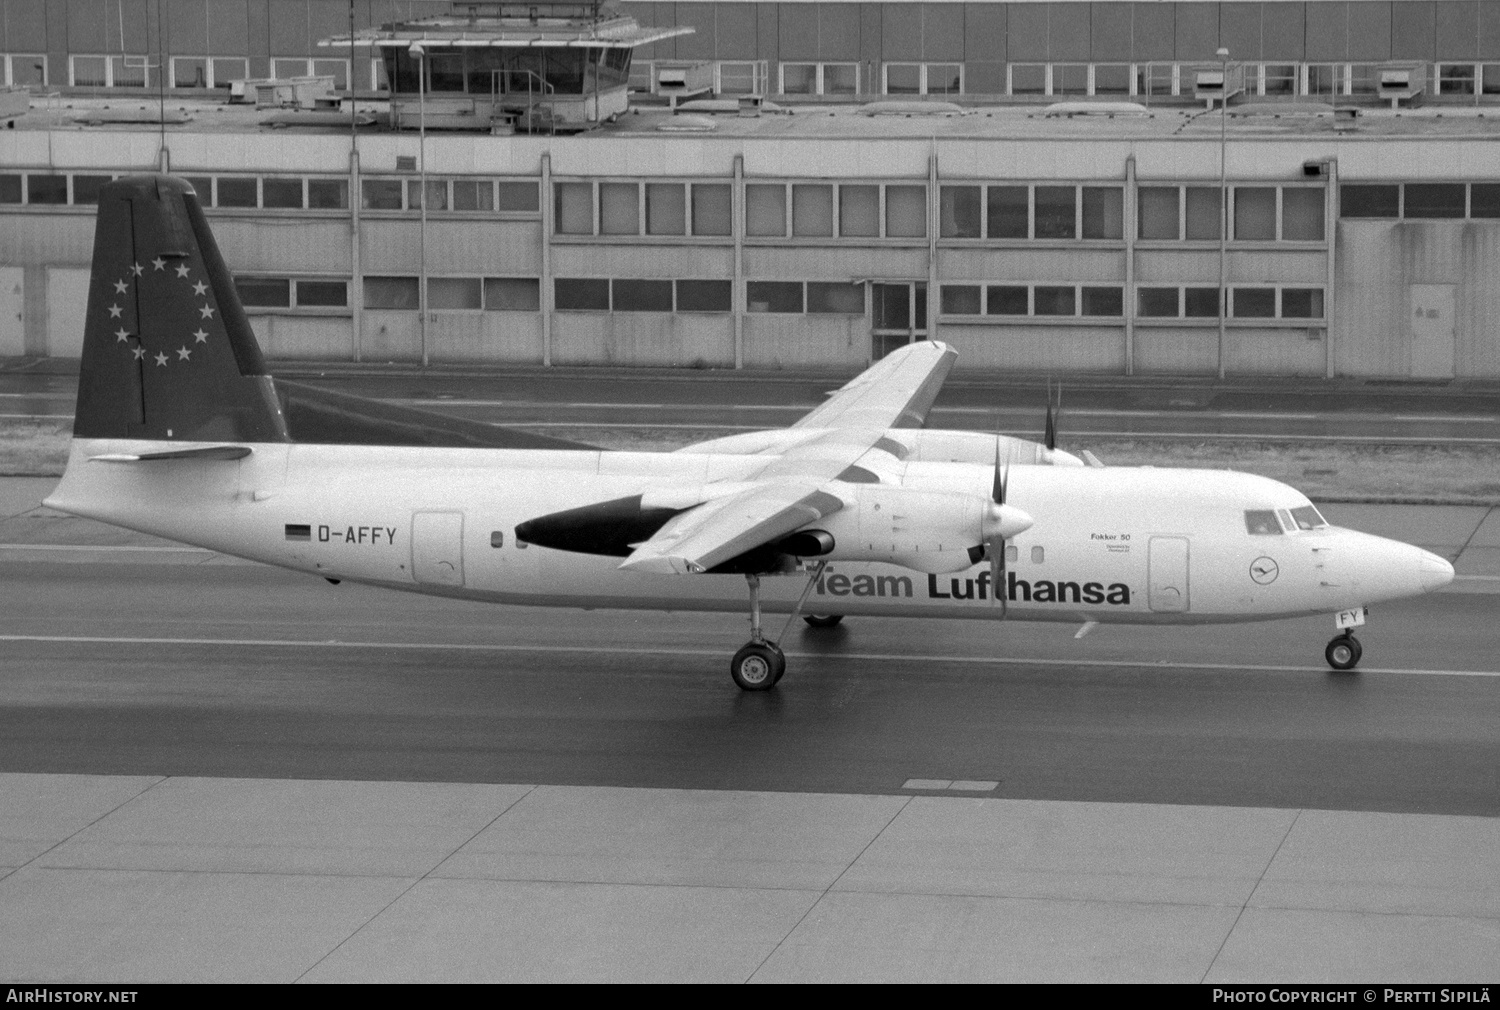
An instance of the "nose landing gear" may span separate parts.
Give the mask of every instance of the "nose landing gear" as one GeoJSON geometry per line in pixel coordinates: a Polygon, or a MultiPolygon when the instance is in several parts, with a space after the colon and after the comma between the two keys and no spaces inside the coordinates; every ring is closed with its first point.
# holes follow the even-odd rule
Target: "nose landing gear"
{"type": "Polygon", "coordinates": [[[1325,659],[1331,668],[1342,671],[1351,670],[1358,664],[1362,655],[1362,646],[1353,635],[1354,628],[1362,626],[1366,623],[1366,608],[1358,607],[1352,609],[1341,611],[1335,615],[1335,624],[1340,633],[1329,642],[1325,649],[1325,659]]]}
{"type": "Polygon", "coordinates": [[[1358,663],[1362,655],[1362,645],[1350,632],[1346,631],[1329,641],[1325,649],[1325,658],[1330,667],[1336,670],[1344,671],[1353,669],[1358,663]]]}

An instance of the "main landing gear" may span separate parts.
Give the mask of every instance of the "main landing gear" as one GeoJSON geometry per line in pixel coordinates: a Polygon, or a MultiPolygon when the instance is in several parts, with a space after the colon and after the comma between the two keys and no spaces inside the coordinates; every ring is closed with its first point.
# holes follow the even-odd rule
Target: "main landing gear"
{"type": "Polygon", "coordinates": [[[1330,667],[1336,670],[1345,671],[1353,669],[1358,663],[1362,655],[1362,645],[1350,632],[1346,631],[1329,641],[1325,649],[1325,658],[1330,667]]]}
{"type": "MultiPolygon", "coordinates": [[[[750,597],[751,640],[737,651],[731,661],[731,677],[739,688],[746,691],[763,691],[775,686],[785,672],[785,656],[775,641],[766,638],[761,628],[760,579],[759,574],[746,574],[750,597]]],[[[808,596],[825,566],[821,561],[813,570],[805,587],[782,632],[782,638],[793,621],[799,616],[808,596]]]]}

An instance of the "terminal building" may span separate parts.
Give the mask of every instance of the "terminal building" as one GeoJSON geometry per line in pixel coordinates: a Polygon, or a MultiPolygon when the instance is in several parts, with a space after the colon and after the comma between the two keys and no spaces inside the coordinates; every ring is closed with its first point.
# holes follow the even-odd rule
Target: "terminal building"
{"type": "Polygon", "coordinates": [[[937,336],[960,349],[959,368],[1066,373],[1333,376],[1432,380],[1500,378],[1500,4],[1444,0],[881,3],[382,3],[337,0],[0,0],[0,79],[23,90],[0,99],[0,355],[78,355],[92,241],[92,196],[110,176],[165,168],[194,182],[269,357],[281,359],[856,370],[904,341],[937,336]]]}

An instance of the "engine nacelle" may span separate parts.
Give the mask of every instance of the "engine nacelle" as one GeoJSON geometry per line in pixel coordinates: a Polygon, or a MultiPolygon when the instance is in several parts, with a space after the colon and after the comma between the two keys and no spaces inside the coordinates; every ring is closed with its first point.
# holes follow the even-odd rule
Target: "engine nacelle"
{"type": "Polygon", "coordinates": [[[817,522],[817,530],[833,536],[833,550],[821,556],[828,560],[892,562],[927,574],[961,571],[975,563],[974,551],[992,538],[1013,536],[1030,527],[1033,519],[1021,510],[974,495],[958,493],[918,491],[880,485],[862,485],[852,489],[856,501],[817,522]]]}
{"type": "Polygon", "coordinates": [[[930,429],[901,429],[888,432],[886,437],[905,446],[909,453],[904,457],[907,462],[954,462],[993,465],[997,456],[1004,465],[1024,465],[1084,466],[1082,459],[1059,449],[1047,449],[1042,443],[1008,436],[978,432],[930,429]]]}

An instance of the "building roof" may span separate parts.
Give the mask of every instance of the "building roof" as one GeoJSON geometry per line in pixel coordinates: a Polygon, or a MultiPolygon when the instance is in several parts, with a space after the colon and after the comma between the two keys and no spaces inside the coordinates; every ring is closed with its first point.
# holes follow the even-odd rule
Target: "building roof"
{"type": "MultiPolygon", "coordinates": [[[[388,24],[319,40],[319,47],[365,47],[405,48],[416,42],[459,48],[518,47],[579,47],[634,48],[662,40],[695,32],[695,28],[684,26],[658,28],[642,26],[633,18],[619,15],[595,17],[517,17],[446,15],[388,24]]],[[[546,10],[548,5],[534,5],[546,10]]]]}

